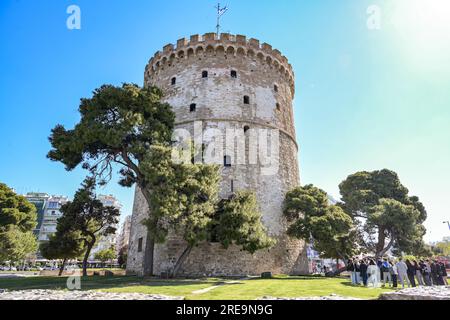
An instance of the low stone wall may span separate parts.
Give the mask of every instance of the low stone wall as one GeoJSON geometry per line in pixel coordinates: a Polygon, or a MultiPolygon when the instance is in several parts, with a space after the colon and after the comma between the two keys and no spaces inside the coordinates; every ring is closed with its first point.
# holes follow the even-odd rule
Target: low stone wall
{"type": "Polygon", "coordinates": [[[420,286],[422,287],[411,288],[402,290],[395,292],[385,293],[380,296],[380,300],[450,300],[450,286],[446,286],[426,287],[420,286]]]}
{"type": "Polygon", "coordinates": [[[257,300],[268,301],[338,301],[361,300],[361,299],[349,297],[344,297],[333,294],[332,294],[328,296],[316,297],[309,297],[289,298],[284,298],[266,297],[268,296],[259,299],[257,300]]]}
{"type": "MultiPolygon", "coordinates": [[[[57,270],[52,271],[46,270],[42,271],[40,271],[39,275],[42,276],[51,277],[55,276],[55,277],[59,275],[59,271],[57,270]]],[[[88,270],[88,276],[93,276],[95,272],[96,273],[101,276],[104,276],[106,271],[109,271],[107,270],[99,269],[99,270],[92,271],[94,270],[88,270]]],[[[126,275],[126,271],[124,270],[113,270],[112,273],[116,276],[124,276],[126,275]]],[[[71,276],[75,273],[72,271],[64,271],[62,276],[71,276]]],[[[82,271],[80,268],[79,272],[82,273],[82,271]]]]}
{"type": "Polygon", "coordinates": [[[0,290],[0,300],[68,300],[72,301],[79,300],[104,300],[108,301],[129,300],[184,300],[184,297],[172,297],[160,295],[152,295],[133,293],[111,293],[92,291],[74,291],[40,290],[14,291],[4,291],[0,290]]]}

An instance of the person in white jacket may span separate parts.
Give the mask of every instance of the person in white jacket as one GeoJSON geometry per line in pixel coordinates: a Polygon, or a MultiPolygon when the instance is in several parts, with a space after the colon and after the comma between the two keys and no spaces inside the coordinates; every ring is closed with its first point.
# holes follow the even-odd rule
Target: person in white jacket
{"type": "Polygon", "coordinates": [[[376,264],[374,260],[370,260],[369,265],[367,270],[368,278],[368,284],[372,284],[373,287],[376,288],[379,286],[380,272],[380,270],[376,264]]]}
{"type": "Polygon", "coordinates": [[[398,274],[398,279],[401,284],[402,284],[402,288],[405,288],[405,281],[408,285],[408,287],[411,287],[411,285],[409,281],[407,273],[407,268],[408,270],[406,263],[402,260],[404,259],[400,258],[396,265],[398,274]]]}

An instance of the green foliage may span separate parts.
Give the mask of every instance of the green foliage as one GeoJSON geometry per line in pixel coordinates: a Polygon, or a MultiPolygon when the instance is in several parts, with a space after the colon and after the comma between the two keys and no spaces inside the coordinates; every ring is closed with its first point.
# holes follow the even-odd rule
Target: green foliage
{"type": "Polygon", "coordinates": [[[305,185],[307,186],[295,188],[287,193],[285,201],[284,212],[285,216],[290,220],[297,220],[304,215],[308,217],[319,216],[323,215],[325,210],[328,206],[328,198],[326,192],[322,190],[311,185],[305,185]]]}
{"type": "Polygon", "coordinates": [[[446,256],[450,256],[450,241],[441,241],[443,242],[439,242],[434,245],[435,251],[437,254],[438,255],[446,256]]]}
{"type": "Polygon", "coordinates": [[[10,261],[17,262],[26,258],[29,254],[34,253],[37,249],[37,242],[35,237],[33,233],[29,231],[24,233],[19,227],[14,226],[10,226],[7,230],[0,232],[0,261],[10,261]]]}
{"type": "Polygon", "coordinates": [[[40,251],[43,257],[49,260],[66,259],[76,259],[83,254],[84,249],[84,245],[80,240],[80,233],[61,229],[62,225],[58,224],[56,233],[50,237],[49,241],[40,244],[40,251]]]}
{"type": "Polygon", "coordinates": [[[410,253],[424,253],[426,249],[422,239],[426,232],[423,223],[427,217],[427,212],[418,197],[409,197],[407,188],[402,185],[398,176],[394,171],[386,170],[367,172],[359,172],[350,176],[339,185],[342,198],[341,207],[358,222],[360,232],[365,240],[364,244],[367,250],[373,252],[378,256],[383,255],[392,247],[399,255],[403,252],[410,253]]]}
{"type": "Polygon", "coordinates": [[[103,263],[114,260],[116,257],[116,252],[113,246],[112,248],[102,250],[96,253],[94,257],[95,259],[100,261],[103,263]]]}
{"type": "Polygon", "coordinates": [[[267,235],[267,231],[261,221],[261,214],[258,205],[255,193],[248,191],[239,191],[228,200],[222,200],[219,204],[218,209],[213,221],[211,231],[212,237],[222,244],[226,248],[234,244],[242,246],[243,250],[247,251],[253,254],[258,250],[272,247],[276,242],[267,235]]]}
{"type": "Polygon", "coordinates": [[[37,247],[37,243],[32,231],[37,226],[37,216],[35,206],[27,201],[25,197],[17,195],[14,191],[5,185],[0,183],[0,261],[11,261],[15,262],[23,259],[31,253],[36,251],[37,247]]]}
{"type": "Polygon", "coordinates": [[[194,246],[208,238],[208,228],[215,213],[218,201],[219,185],[221,177],[219,167],[214,165],[202,165],[180,164],[175,166],[175,171],[176,183],[174,184],[179,198],[178,209],[173,221],[174,228],[177,234],[181,235],[190,246],[194,246]]]}
{"type": "Polygon", "coordinates": [[[22,232],[32,231],[37,226],[37,218],[36,209],[34,205],[27,201],[25,197],[18,195],[11,189],[4,184],[0,183],[0,230],[4,230],[11,226],[15,226],[22,232]]]}
{"type": "Polygon", "coordinates": [[[128,245],[123,246],[125,247],[120,248],[118,256],[118,263],[120,267],[126,266],[127,262],[128,254],[128,245]]]}
{"type": "Polygon", "coordinates": [[[354,254],[356,234],[353,229],[353,223],[352,218],[343,211],[340,207],[329,205],[326,192],[312,185],[308,185],[303,187],[298,187],[288,192],[285,200],[284,213],[289,223],[288,234],[292,237],[312,242],[314,248],[325,258],[339,258],[344,259],[354,254]]]}
{"type": "Polygon", "coordinates": [[[163,93],[155,87],[143,88],[130,84],[124,84],[121,88],[107,85],[95,90],[92,99],[82,99],[80,107],[81,120],[73,130],[67,130],[60,124],[53,129],[50,139],[53,148],[47,156],[54,161],[60,161],[66,165],[67,170],[72,170],[82,163],[84,167],[98,173],[103,173],[113,162],[122,166],[122,184],[128,186],[138,182],[140,172],[133,172],[139,161],[143,159],[149,146],[155,144],[164,144],[170,141],[175,118],[170,106],[160,102],[163,93]]]}
{"type": "MultiPolygon", "coordinates": [[[[80,107],[81,120],[73,130],[66,130],[63,126],[59,125],[54,128],[49,139],[53,149],[47,154],[51,160],[62,162],[70,172],[82,163],[83,168],[88,169],[92,175],[98,178],[100,184],[106,184],[112,177],[114,166],[119,166],[120,179],[119,184],[125,187],[131,187],[136,183],[144,197],[152,214],[151,220],[146,221],[150,237],[146,250],[146,255],[156,241],[163,241],[166,231],[159,219],[171,214],[170,210],[177,196],[171,193],[158,202],[159,196],[163,194],[165,184],[170,182],[171,171],[167,169],[167,158],[158,164],[158,157],[165,156],[166,150],[170,145],[175,121],[175,115],[170,105],[160,102],[163,95],[162,91],[156,87],[142,88],[132,84],[125,84],[121,87],[105,85],[94,91],[92,99],[82,99],[80,107]],[[157,165],[162,170],[158,172],[154,170],[157,165]]],[[[149,266],[145,266],[146,273],[152,273],[152,261],[149,266]]]]}
{"type": "Polygon", "coordinates": [[[94,178],[87,178],[84,182],[82,186],[75,194],[73,201],[64,204],[61,208],[62,216],[58,221],[58,227],[68,233],[72,233],[78,235],[78,241],[83,245],[86,250],[83,262],[83,272],[86,273],[87,260],[91,250],[99,237],[106,236],[115,233],[116,229],[114,226],[117,224],[120,213],[118,209],[114,207],[105,207],[100,200],[96,199],[95,192],[95,188],[96,184],[94,178]]]}

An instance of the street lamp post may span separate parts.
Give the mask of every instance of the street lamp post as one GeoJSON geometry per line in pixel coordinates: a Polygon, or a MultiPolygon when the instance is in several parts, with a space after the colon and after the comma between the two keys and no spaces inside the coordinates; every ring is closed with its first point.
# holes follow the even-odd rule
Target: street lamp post
{"type": "Polygon", "coordinates": [[[450,221],[444,221],[443,223],[448,225],[450,231],[450,221]]]}

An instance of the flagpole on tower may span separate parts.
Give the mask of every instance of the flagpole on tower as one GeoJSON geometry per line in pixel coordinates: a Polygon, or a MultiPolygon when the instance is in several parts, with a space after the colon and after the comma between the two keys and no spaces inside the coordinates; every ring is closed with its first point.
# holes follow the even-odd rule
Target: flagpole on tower
{"type": "Polygon", "coordinates": [[[228,10],[228,6],[226,5],[225,7],[221,7],[221,6],[219,2],[216,8],[217,10],[217,27],[216,25],[217,31],[217,36],[219,36],[220,32],[220,19],[228,10]]]}

